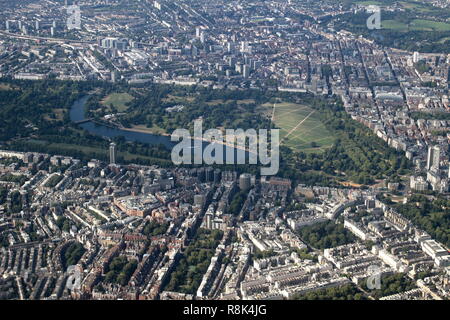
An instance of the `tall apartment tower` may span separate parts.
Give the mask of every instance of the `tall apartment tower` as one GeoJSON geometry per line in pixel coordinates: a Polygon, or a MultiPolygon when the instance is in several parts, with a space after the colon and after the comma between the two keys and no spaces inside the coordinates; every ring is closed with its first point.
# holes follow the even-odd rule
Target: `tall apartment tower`
{"type": "Polygon", "coordinates": [[[202,31],[200,34],[200,41],[201,43],[205,43],[205,41],[206,37],[205,32],[202,31]]]}
{"type": "Polygon", "coordinates": [[[436,146],[431,147],[431,145],[428,150],[427,163],[427,169],[429,170],[434,166],[438,168],[439,168],[440,158],[440,147],[436,145],[436,146]]]}
{"type": "Polygon", "coordinates": [[[449,162],[448,175],[448,179],[450,179],[450,164],[449,162]]]}
{"type": "Polygon", "coordinates": [[[244,78],[248,78],[250,74],[250,66],[246,64],[243,67],[243,76],[244,78]]]}
{"type": "Polygon", "coordinates": [[[232,42],[228,42],[227,45],[227,52],[230,53],[233,51],[233,44],[232,42]]]}
{"type": "Polygon", "coordinates": [[[115,143],[111,143],[109,148],[110,154],[110,164],[116,164],[116,145],[115,143]]]}
{"type": "Polygon", "coordinates": [[[241,46],[240,50],[243,54],[244,53],[248,52],[248,49],[249,45],[247,41],[241,41],[241,46]]]}
{"type": "Polygon", "coordinates": [[[240,175],[239,180],[239,188],[244,191],[245,190],[249,190],[251,186],[251,175],[246,173],[244,173],[240,175]]]}
{"type": "Polygon", "coordinates": [[[206,229],[213,229],[213,214],[209,212],[208,211],[205,215],[205,225],[206,229]]]}

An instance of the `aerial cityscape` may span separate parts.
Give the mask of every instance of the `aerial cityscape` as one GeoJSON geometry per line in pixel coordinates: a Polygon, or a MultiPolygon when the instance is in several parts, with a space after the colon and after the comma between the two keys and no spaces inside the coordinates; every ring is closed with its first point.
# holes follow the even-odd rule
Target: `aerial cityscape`
{"type": "Polygon", "coordinates": [[[0,300],[450,300],[450,0],[208,0],[0,0],[0,239],[0,300]]]}

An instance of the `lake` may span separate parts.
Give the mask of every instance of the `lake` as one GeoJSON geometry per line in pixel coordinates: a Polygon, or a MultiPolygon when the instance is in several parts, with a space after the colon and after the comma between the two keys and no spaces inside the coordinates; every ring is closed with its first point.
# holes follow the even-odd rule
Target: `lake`
{"type": "MultiPolygon", "coordinates": [[[[139,132],[135,132],[107,126],[88,121],[78,125],[90,133],[98,136],[111,138],[123,136],[126,141],[132,141],[144,143],[152,145],[163,145],[170,151],[178,143],[171,141],[169,136],[164,136],[155,134],[139,132]]],[[[77,122],[85,120],[85,105],[89,98],[89,96],[84,96],[74,102],[70,110],[70,120],[73,122],[77,122]]],[[[224,157],[228,149],[234,149],[235,159],[237,158],[237,150],[231,147],[225,146],[224,153],[224,157]]],[[[209,143],[207,142],[202,142],[203,150],[209,143]]],[[[246,163],[248,163],[248,152],[245,152],[246,163]]],[[[192,148],[192,152],[194,152],[194,148],[192,148]]]]}

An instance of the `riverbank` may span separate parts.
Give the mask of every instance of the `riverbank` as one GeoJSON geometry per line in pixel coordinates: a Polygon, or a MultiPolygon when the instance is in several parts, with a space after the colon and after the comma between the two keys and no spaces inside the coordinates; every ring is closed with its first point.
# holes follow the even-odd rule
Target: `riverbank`
{"type": "MultiPolygon", "coordinates": [[[[129,131],[130,132],[145,133],[149,134],[162,136],[167,137],[172,137],[172,134],[166,133],[156,133],[153,131],[149,129],[150,130],[135,128],[133,128],[117,127],[121,130],[129,131]]],[[[243,148],[238,145],[234,145],[226,142],[226,141],[221,142],[217,141],[213,141],[217,144],[220,144],[226,147],[242,150],[250,153],[249,148],[243,148]]],[[[198,138],[191,136],[192,141],[193,140],[198,140],[203,142],[204,143],[211,143],[213,142],[204,138],[198,138]]]]}
{"type": "Polygon", "coordinates": [[[172,136],[168,133],[164,132],[157,132],[150,129],[144,129],[133,127],[134,128],[119,127],[115,127],[118,129],[127,131],[132,132],[142,133],[156,135],[168,137],[172,136]]]}

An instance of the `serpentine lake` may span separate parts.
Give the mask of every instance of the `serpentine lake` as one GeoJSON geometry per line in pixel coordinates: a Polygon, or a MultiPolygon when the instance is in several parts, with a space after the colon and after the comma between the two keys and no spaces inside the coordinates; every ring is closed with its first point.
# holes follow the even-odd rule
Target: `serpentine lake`
{"type": "MultiPolygon", "coordinates": [[[[89,133],[103,137],[111,138],[123,136],[126,141],[132,141],[150,144],[151,145],[163,145],[170,151],[178,143],[170,141],[170,136],[166,136],[148,133],[131,131],[107,126],[90,121],[79,123],[80,127],[88,131],[89,133]]],[[[80,122],[86,120],[85,113],[85,106],[90,96],[84,96],[74,102],[70,110],[70,120],[73,122],[80,122]]],[[[210,142],[202,142],[203,150],[210,142]]],[[[225,146],[224,153],[224,158],[226,153],[229,146],[225,146]]],[[[246,162],[248,159],[248,152],[245,152],[246,162]]],[[[233,148],[235,152],[235,158],[237,155],[237,149],[233,148]]]]}

